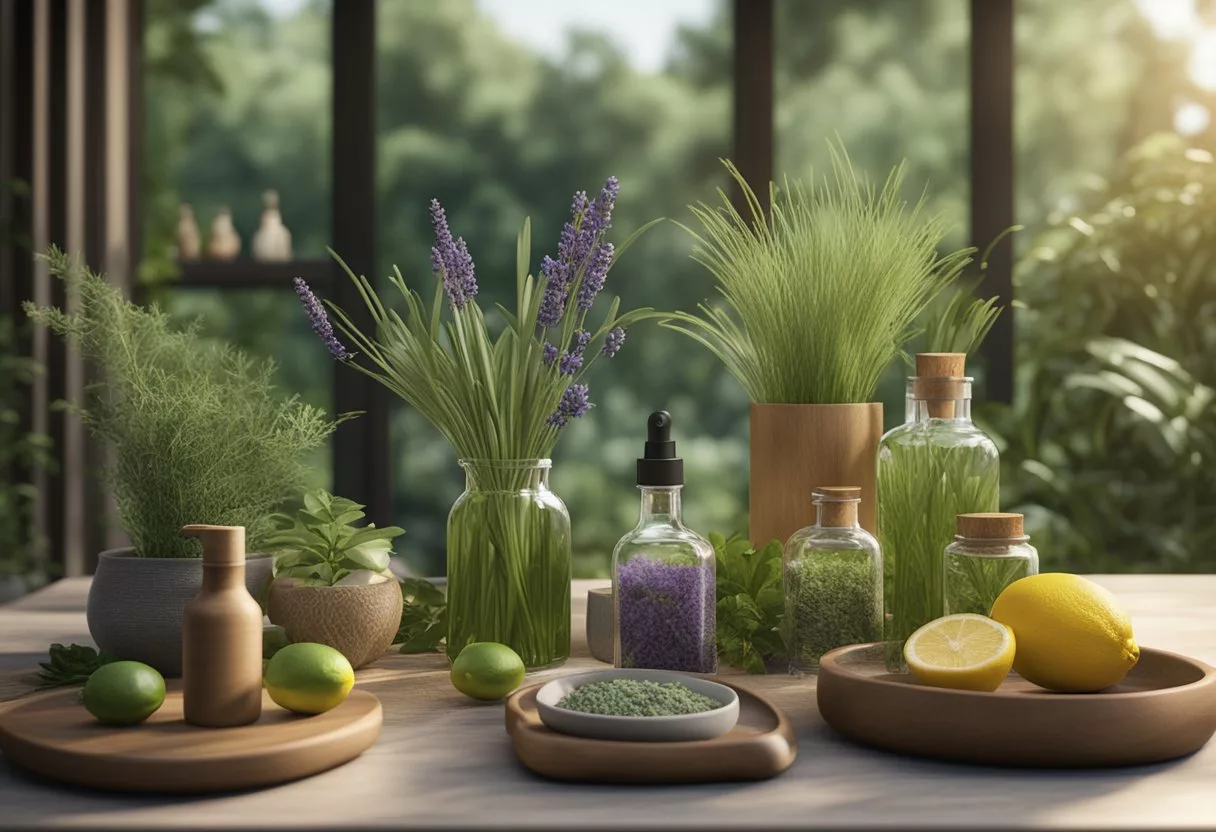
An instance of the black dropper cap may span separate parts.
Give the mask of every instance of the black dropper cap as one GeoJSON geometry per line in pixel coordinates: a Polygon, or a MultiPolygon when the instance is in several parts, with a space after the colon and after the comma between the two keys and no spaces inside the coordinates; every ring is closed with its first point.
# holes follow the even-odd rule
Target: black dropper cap
{"type": "Polygon", "coordinates": [[[658,411],[651,414],[648,419],[648,434],[643,457],[637,460],[637,482],[638,486],[665,487],[684,485],[683,462],[676,454],[676,443],[671,438],[672,415],[665,411],[658,411]]]}

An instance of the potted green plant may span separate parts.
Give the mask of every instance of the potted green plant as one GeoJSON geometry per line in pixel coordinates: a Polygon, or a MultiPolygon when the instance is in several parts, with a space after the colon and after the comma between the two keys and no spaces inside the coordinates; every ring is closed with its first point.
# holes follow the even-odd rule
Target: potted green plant
{"type": "Polygon", "coordinates": [[[917,318],[941,290],[953,282],[971,260],[972,248],[938,254],[948,226],[940,217],[925,217],[922,202],[908,204],[900,195],[905,168],[896,166],[880,189],[866,183],[855,171],[843,150],[833,146],[833,177],[822,182],[770,184],[771,220],[737,168],[725,163],[747,201],[748,217],[738,211],[721,190],[722,204],[692,206],[702,231],[689,230],[697,240],[692,256],[714,275],[722,303],[699,305],[700,315],[676,311],[663,324],[703,344],[724,363],[750,396],[750,538],[759,545],[788,536],[815,520],[810,495],[816,486],[850,483],[862,487],[862,527],[875,532],[875,458],[883,427],[882,404],[871,401],[881,374],[915,333],[917,318]]]}
{"type": "Polygon", "coordinates": [[[516,310],[497,307],[503,325],[490,324],[475,298],[479,288],[465,240],[453,237],[439,201],[431,201],[431,215],[436,237],[431,263],[436,282],[432,303],[427,304],[395,268],[390,281],[404,299],[404,313],[386,308],[368,279],[347,271],[364,301],[375,329],[366,335],[332,302],[338,328],[359,353],[351,352],[336,336],[323,304],[300,280],[296,286],[314,327],[336,358],[380,382],[418,410],[455,447],[466,475],[466,489],[451,509],[447,530],[447,653],[453,660],[468,643],[492,640],[512,647],[530,670],[562,664],[570,653],[571,522],[563,502],[549,488],[550,455],[563,427],[592,407],[583,378],[599,356],[611,357],[621,349],[629,325],[648,316],[650,309],[619,314],[619,301],[614,301],[597,327],[587,320],[612,265],[649,224],[638,230],[617,250],[606,238],[618,190],[616,178],[610,178],[595,200],[577,193],[554,256],[542,259],[539,279],[530,275],[531,227],[526,220],[517,242],[516,310]]]}
{"type": "Polygon", "coordinates": [[[405,533],[400,527],[354,526],[365,517],[362,505],[321,490],[304,494],[302,508],[291,514],[275,514],[272,519],[278,531],[267,540],[267,546],[275,553],[275,578],[269,587],[267,608],[271,622],[283,627],[290,641],[324,643],[342,652],[356,669],[380,657],[395,639],[402,619],[403,599],[400,585],[389,569],[392,539],[405,533]]]}
{"type": "MultiPolygon", "coordinates": [[[[91,636],[102,650],[119,658],[145,662],[169,677],[181,673],[181,620],[185,605],[198,593],[202,576],[199,541],[181,536],[182,526],[198,523],[246,527],[248,551],[259,552],[274,529],[269,517],[290,494],[301,489],[308,476],[304,456],[324,442],[337,426],[321,409],[275,394],[273,361],[252,359],[224,344],[200,337],[196,329],[174,330],[166,314],[129,303],[115,286],[56,248],[45,256],[51,274],[64,281],[76,304],[71,312],[25,304],[29,317],[65,338],[99,369],[104,380],[88,388],[86,402],[73,407],[110,455],[103,474],[132,547],[101,553],[88,599],[87,614],[91,636]]],[[[273,567],[270,557],[249,557],[246,580],[253,596],[262,597],[273,567]]]]}

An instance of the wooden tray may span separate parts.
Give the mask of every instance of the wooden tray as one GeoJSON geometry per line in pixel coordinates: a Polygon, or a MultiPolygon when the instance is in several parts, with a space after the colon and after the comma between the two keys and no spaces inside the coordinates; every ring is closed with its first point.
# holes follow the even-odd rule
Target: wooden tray
{"type": "Polygon", "coordinates": [[[862,743],[911,755],[997,765],[1066,768],[1123,766],[1159,762],[1183,756],[1201,748],[1216,731],[1216,669],[1195,660],[1151,648],[1142,649],[1139,662],[1119,685],[1094,694],[1053,694],[1012,675],[995,693],[948,690],[919,685],[912,676],[885,672],[882,645],[856,645],[835,650],[822,658],[818,682],[818,705],[823,718],[836,730],[862,743]]]}
{"type": "Polygon", "coordinates": [[[299,716],[278,707],[264,691],[261,720],[248,726],[220,729],[199,728],[184,723],[180,688],[168,691],[163,707],[138,726],[114,727],[98,724],[78,701],[79,689],[63,691],[29,701],[0,715],[0,750],[10,761],[46,777],[88,787],[122,791],[194,793],[249,789],[277,784],[319,773],[355,758],[376,741],[383,721],[380,700],[366,691],[355,690],[340,706],[317,716],[299,716]]]}
{"type": "Polygon", "coordinates": [[[543,726],[537,711],[536,694],[541,684],[516,691],[506,702],[506,727],[520,762],[534,772],[550,778],[569,781],[644,784],[712,782],[768,779],[784,772],[796,757],[796,739],[787,717],[764,698],[720,677],[714,680],[737,691],[740,701],[740,718],[735,728],[724,736],[710,740],[690,742],[631,742],[587,739],[555,732],[543,726]]]}

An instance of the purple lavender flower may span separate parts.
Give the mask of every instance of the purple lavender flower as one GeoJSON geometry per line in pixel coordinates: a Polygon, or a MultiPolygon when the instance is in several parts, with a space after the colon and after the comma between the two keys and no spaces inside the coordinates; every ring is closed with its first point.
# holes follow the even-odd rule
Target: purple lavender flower
{"type": "Polygon", "coordinates": [[[611,226],[611,217],[619,191],[619,182],[615,176],[611,176],[607,180],[595,202],[588,206],[584,216],[583,228],[596,236],[608,230],[611,226]]]}
{"type": "Polygon", "coordinates": [[[296,291],[311,322],[312,328],[325,344],[332,357],[342,362],[354,358],[354,354],[347,350],[335,334],[327,313],[321,301],[302,278],[297,277],[292,280],[296,291]]]}
{"type": "MultiPolygon", "coordinates": [[[[548,256],[543,257],[540,273],[547,281],[537,320],[539,326],[546,329],[557,326],[566,310],[570,286],[582,270],[591,271],[593,254],[599,254],[603,246],[597,246],[597,242],[611,224],[611,216],[620,187],[615,177],[610,177],[594,202],[589,202],[585,192],[575,193],[571,208],[571,219],[564,226],[559,241],[556,259],[548,256]]],[[[587,309],[602,286],[613,253],[609,248],[600,275],[591,281],[599,284],[585,296],[591,300],[582,308],[587,309]]],[[[585,291],[580,289],[579,295],[580,307],[584,300],[585,291]]],[[[584,276],[584,286],[588,279],[584,276]]]]}
{"type": "Polygon", "coordinates": [[[716,625],[715,578],[713,569],[708,565],[670,563],[646,557],[638,557],[618,566],[615,589],[619,603],[619,629],[622,666],[706,673],[717,672],[715,629],[716,625]]]}
{"type": "Polygon", "coordinates": [[[552,365],[558,358],[558,347],[547,341],[543,343],[542,354],[543,360],[546,366],[552,365]]]}
{"type": "Polygon", "coordinates": [[[588,395],[588,387],[584,384],[571,384],[564,392],[556,410],[548,418],[547,423],[558,428],[564,427],[571,419],[578,418],[589,410],[591,406],[588,395]]]}
{"type": "Polygon", "coordinates": [[[436,237],[431,256],[432,268],[435,273],[441,273],[445,291],[454,308],[460,311],[478,292],[473,262],[463,238],[454,239],[450,231],[444,210],[437,199],[431,199],[430,212],[436,237]]]}
{"type": "Polygon", "coordinates": [[[616,327],[607,334],[601,353],[607,357],[613,357],[618,353],[626,339],[626,331],[621,327],[616,327]]]}
{"type": "Polygon", "coordinates": [[[575,343],[577,351],[581,353],[586,349],[591,339],[591,332],[582,329],[580,329],[575,331],[575,343]]]}
{"type": "Polygon", "coordinates": [[[559,370],[562,375],[574,375],[581,367],[583,363],[583,354],[579,351],[572,351],[562,355],[559,366],[559,370]]]}
{"type": "Polygon", "coordinates": [[[578,307],[584,310],[589,310],[605,283],[606,277],[614,256],[614,247],[612,243],[603,243],[595,248],[579,288],[578,297],[578,307]]]}

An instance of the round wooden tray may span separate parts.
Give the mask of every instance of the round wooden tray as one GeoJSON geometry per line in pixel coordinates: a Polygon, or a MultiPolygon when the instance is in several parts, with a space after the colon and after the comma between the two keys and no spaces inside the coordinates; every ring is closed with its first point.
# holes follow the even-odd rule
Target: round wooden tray
{"type": "Polygon", "coordinates": [[[1202,662],[1151,648],[1142,649],[1140,661],[1118,686],[1093,694],[1054,694],[1012,675],[993,693],[948,690],[919,685],[911,675],[886,673],[883,644],[845,646],[822,658],[817,691],[819,710],[829,726],[862,743],[912,755],[996,765],[1069,768],[1119,766],[1159,762],[1183,756],[1201,748],[1216,731],[1216,670],[1202,662]]]}
{"type": "Polygon", "coordinates": [[[200,728],[184,723],[180,688],[168,691],[163,707],[142,724],[126,727],[105,726],[95,721],[78,701],[78,688],[34,699],[0,715],[0,752],[13,763],[50,778],[84,786],[117,791],[196,793],[249,789],[273,785],[319,773],[357,757],[376,741],[383,721],[380,701],[367,691],[354,690],[340,706],[317,716],[299,716],[276,706],[263,691],[263,713],[258,722],[246,726],[220,729],[200,728]]]}

